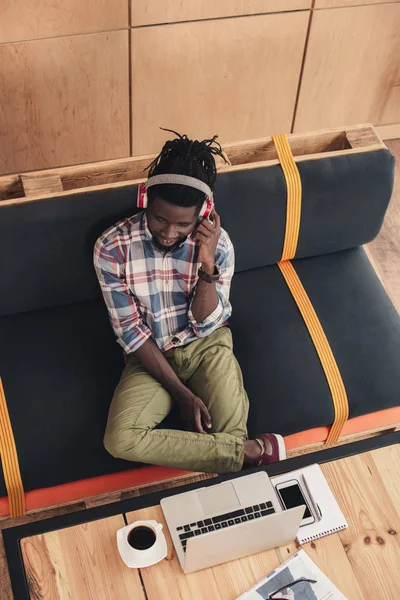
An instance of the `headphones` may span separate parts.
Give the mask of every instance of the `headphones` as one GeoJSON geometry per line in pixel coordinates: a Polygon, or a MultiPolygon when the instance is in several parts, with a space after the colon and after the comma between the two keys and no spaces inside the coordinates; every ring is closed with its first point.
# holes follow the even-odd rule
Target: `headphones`
{"type": "Polygon", "coordinates": [[[151,177],[145,182],[140,184],[138,188],[137,203],[138,208],[143,209],[147,208],[148,203],[147,190],[151,186],[163,184],[178,184],[188,186],[203,192],[206,197],[198,216],[202,218],[206,218],[209,217],[214,207],[213,194],[212,190],[207,184],[200,180],[189,176],[177,174],[162,174],[151,177]]]}

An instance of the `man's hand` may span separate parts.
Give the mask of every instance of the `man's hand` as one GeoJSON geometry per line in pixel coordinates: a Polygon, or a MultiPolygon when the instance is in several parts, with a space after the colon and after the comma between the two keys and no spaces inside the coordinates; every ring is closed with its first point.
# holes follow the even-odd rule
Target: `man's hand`
{"type": "Polygon", "coordinates": [[[211,428],[211,418],[207,409],[202,400],[193,394],[190,389],[181,382],[175,373],[164,355],[153,340],[150,337],[135,353],[139,360],[148,372],[168,390],[172,396],[179,403],[182,418],[188,430],[205,433],[202,422],[207,430],[211,428]]]}
{"type": "Polygon", "coordinates": [[[214,209],[211,214],[213,221],[212,222],[207,219],[203,219],[196,229],[196,232],[193,238],[199,245],[199,261],[201,262],[203,271],[211,275],[214,273],[215,258],[217,246],[221,231],[220,224],[220,218],[217,212],[214,209]]]}
{"type": "Polygon", "coordinates": [[[204,423],[207,430],[211,428],[211,418],[207,408],[200,398],[196,396],[188,389],[188,392],[183,396],[177,398],[180,409],[182,419],[185,426],[188,431],[194,431],[200,433],[205,433],[202,423],[204,423]]]}

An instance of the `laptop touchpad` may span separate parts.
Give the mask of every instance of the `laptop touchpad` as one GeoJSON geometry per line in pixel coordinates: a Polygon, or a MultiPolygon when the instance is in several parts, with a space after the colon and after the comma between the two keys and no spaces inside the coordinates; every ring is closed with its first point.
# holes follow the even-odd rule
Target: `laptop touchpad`
{"type": "Polygon", "coordinates": [[[230,482],[215,486],[198,491],[198,497],[205,514],[213,514],[232,510],[241,506],[235,490],[234,485],[230,482]]]}

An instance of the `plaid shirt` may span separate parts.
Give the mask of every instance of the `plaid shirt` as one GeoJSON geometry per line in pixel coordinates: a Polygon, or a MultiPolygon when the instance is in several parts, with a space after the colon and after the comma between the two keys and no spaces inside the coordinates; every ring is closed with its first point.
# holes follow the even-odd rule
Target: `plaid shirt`
{"type": "Polygon", "coordinates": [[[146,213],[142,212],[118,223],[102,234],[95,244],[94,253],[94,264],[111,322],[118,341],[126,353],[135,352],[151,336],[162,351],[192,342],[198,338],[209,335],[224,324],[231,314],[231,305],[229,301],[230,285],[234,270],[234,248],[228,235],[222,228],[217,248],[216,261],[222,271],[216,287],[219,300],[216,309],[202,322],[197,322],[191,310],[191,305],[198,278],[198,246],[189,235],[173,252],[161,252],[152,244],[152,235],[148,227],[146,213]]]}

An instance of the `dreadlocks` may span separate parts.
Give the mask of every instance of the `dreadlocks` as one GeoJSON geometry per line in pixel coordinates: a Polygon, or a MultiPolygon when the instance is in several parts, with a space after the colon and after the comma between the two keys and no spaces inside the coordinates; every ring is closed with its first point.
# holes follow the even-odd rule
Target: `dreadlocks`
{"type": "MultiPolygon", "coordinates": [[[[189,139],[186,134],[182,135],[172,130],[161,128],[165,131],[175,134],[176,138],[165,143],[160,153],[148,167],[149,171],[149,177],[162,174],[180,174],[194,177],[204,182],[213,190],[217,175],[214,155],[218,155],[226,161],[221,145],[216,141],[218,136],[200,141],[189,139]]],[[[196,205],[200,208],[204,200],[204,193],[195,189],[177,184],[162,184],[148,188],[148,196],[149,202],[157,196],[173,204],[187,207],[196,205]]]]}

